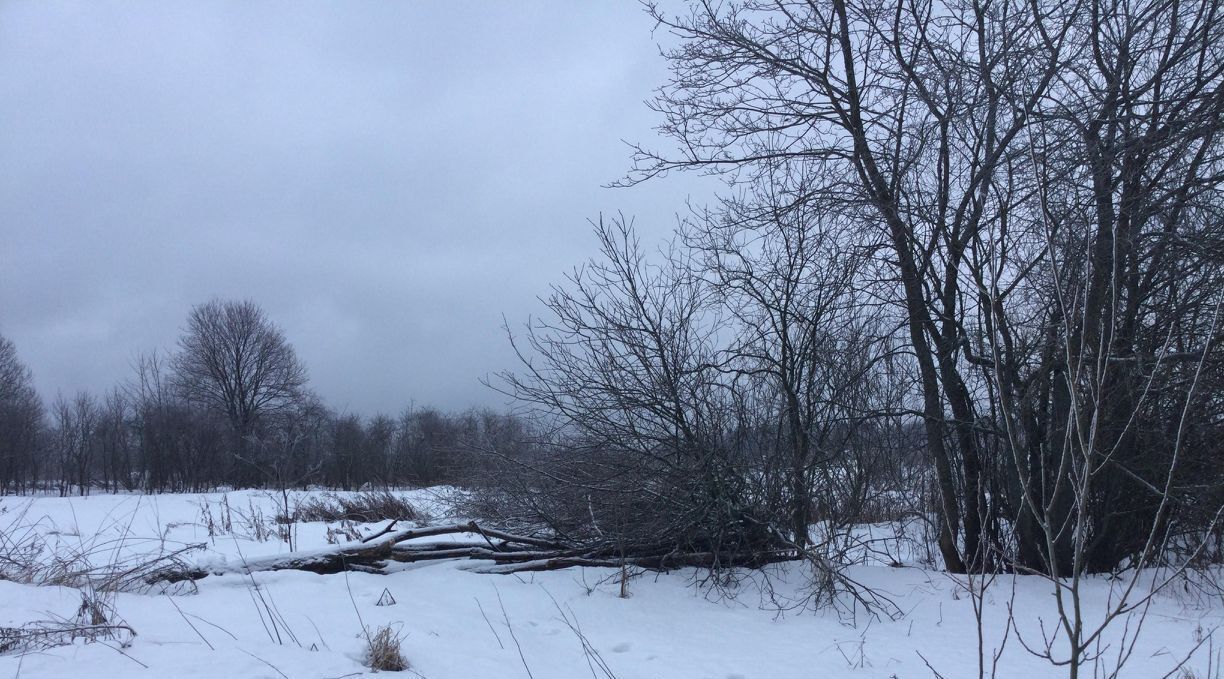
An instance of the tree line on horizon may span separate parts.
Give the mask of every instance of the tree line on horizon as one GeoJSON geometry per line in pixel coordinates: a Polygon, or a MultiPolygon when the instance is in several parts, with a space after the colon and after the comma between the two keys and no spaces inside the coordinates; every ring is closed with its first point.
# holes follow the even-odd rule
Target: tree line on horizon
{"type": "Polygon", "coordinates": [[[279,327],[254,302],[216,300],[194,307],[174,353],[143,353],[134,362],[132,377],[101,395],[82,390],[71,396],[58,395],[47,405],[34,388],[30,369],[21,362],[14,343],[0,335],[0,495],[39,492],[87,495],[91,490],[162,492],[203,491],[226,487],[301,487],[316,485],[339,489],[454,483],[472,466],[472,450],[483,447],[513,448],[527,425],[514,416],[481,409],[450,413],[427,407],[409,407],[396,416],[378,414],[368,417],[331,410],[308,386],[306,369],[279,327]]]}

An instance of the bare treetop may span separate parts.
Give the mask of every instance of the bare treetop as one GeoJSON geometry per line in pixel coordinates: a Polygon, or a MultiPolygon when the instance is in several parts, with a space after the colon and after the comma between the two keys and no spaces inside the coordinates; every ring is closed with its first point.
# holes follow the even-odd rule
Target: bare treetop
{"type": "Polygon", "coordinates": [[[179,385],[190,399],[208,404],[223,413],[240,435],[247,435],[261,416],[288,407],[300,393],[307,380],[305,368],[279,328],[267,318],[262,309],[250,301],[228,301],[214,300],[193,308],[189,315],[187,327],[179,342],[180,352],[173,361],[179,385]]]}

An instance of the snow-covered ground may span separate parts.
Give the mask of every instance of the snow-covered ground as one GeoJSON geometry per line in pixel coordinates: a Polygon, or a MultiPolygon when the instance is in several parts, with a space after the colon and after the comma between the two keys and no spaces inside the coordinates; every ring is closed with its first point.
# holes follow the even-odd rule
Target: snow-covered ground
{"type": "MultiPolygon", "coordinates": [[[[321,575],[292,571],[206,577],[194,588],[119,593],[113,611],[137,633],[126,648],[113,639],[0,656],[0,677],[348,677],[370,672],[363,664],[364,629],[391,623],[398,632],[412,672],[431,679],[487,677],[574,678],[865,678],[978,677],[978,647],[973,598],[961,580],[917,567],[853,566],[847,574],[890,598],[903,615],[893,619],[785,606],[802,598],[806,576],[797,564],[773,569],[768,579],[752,573],[726,589],[698,586],[692,570],[635,576],[622,599],[616,570],[590,568],[507,576],[470,573],[462,560],[408,565],[388,575],[357,573],[321,575]],[[397,601],[393,606],[376,606],[385,590],[397,601]]],[[[224,494],[96,495],[84,498],[0,498],[0,530],[9,542],[26,536],[33,524],[49,550],[122,560],[204,544],[184,557],[193,562],[216,564],[288,551],[281,539],[255,534],[250,515],[272,517],[276,499],[254,490],[224,494]],[[209,536],[209,516],[218,523],[224,500],[233,516],[231,530],[209,536]]],[[[1219,644],[1199,643],[1224,621],[1224,602],[1175,586],[1155,597],[1121,677],[1162,677],[1198,645],[1188,667],[1205,679],[1219,644]]],[[[1036,577],[998,578],[983,597],[986,676],[991,676],[991,651],[1002,643],[1010,610],[1024,642],[1036,648],[1057,623],[1051,583],[1036,577]]],[[[82,601],[78,589],[0,581],[0,628],[74,616],[82,601]]],[[[997,677],[1065,677],[1067,671],[1031,654],[1012,633],[994,670],[997,677]]],[[[297,547],[309,550],[339,539],[338,524],[304,523],[296,526],[297,547]]],[[[1101,612],[1118,584],[1101,577],[1085,584],[1085,610],[1101,612]]],[[[409,491],[410,499],[439,519],[446,514],[445,491],[409,491]]],[[[1138,619],[1120,619],[1102,644],[1110,667],[1123,646],[1118,641],[1124,630],[1133,635],[1138,619]]],[[[384,524],[357,527],[369,533],[384,524]]]]}

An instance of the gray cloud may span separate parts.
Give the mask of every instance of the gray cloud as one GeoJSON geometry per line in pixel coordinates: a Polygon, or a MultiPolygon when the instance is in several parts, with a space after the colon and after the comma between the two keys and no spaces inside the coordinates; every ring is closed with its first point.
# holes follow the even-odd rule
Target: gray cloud
{"type": "Polygon", "coordinates": [[[667,233],[688,195],[703,200],[712,184],[690,176],[623,190],[600,188],[627,170],[629,157],[621,139],[651,140],[655,118],[642,102],[667,75],[648,19],[634,3],[146,3],[0,4],[0,332],[13,339],[45,396],[82,389],[102,390],[127,377],[134,353],[172,346],[190,305],[218,296],[255,299],[283,327],[309,366],[314,388],[335,407],[364,413],[398,409],[412,400],[452,408],[503,403],[477,383],[478,376],[514,364],[500,328],[502,314],[519,321],[539,308],[534,298],[592,250],[586,219],[618,209],[635,216],[649,237],[667,233]]]}

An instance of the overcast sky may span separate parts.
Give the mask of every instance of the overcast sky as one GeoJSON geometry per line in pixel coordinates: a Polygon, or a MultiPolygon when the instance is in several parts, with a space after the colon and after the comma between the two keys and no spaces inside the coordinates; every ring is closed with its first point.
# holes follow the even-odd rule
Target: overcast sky
{"type": "Polygon", "coordinates": [[[536,297],[593,251],[587,219],[619,210],[634,216],[648,239],[666,235],[686,200],[709,201],[710,182],[679,176],[629,189],[602,188],[629,169],[629,150],[620,140],[652,141],[658,118],[642,103],[667,75],[649,19],[634,2],[182,3],[48,3],[0,2],[0,333],[14,341],[45,399],[83,389],[102,391],[127,378],[137,352],[173,348],[190,306],[214,298],[251,298],[282,326],[310,371],[312,386],[332,407],[364,414],[398,410],[412,402],[454,408],[503,405],[506,399],[480,386],[479,377],[514,364],[500,326],[503,314],[515,323],[540,310],[536,297]]]}

